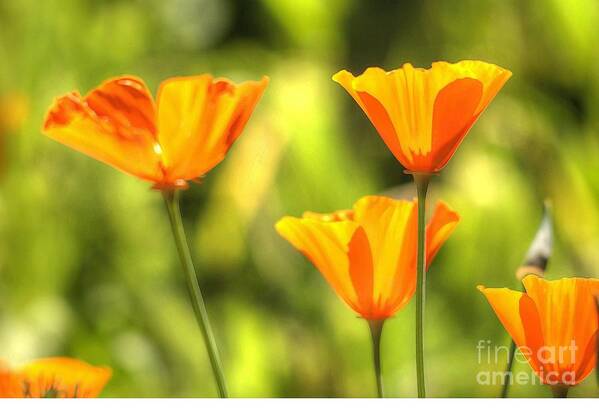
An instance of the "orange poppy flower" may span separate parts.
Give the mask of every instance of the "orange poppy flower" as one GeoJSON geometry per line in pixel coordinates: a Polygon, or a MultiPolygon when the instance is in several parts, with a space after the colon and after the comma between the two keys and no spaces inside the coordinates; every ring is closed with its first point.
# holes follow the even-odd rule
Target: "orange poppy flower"
{"type": "MultiPolygon", "coordinates": [[[[390,198],[377,196],[367,196],[357,201],[352,210],[339,211],[329,214],[304,213],[303,218],[284,217],[276,225],[277,232],[310,260],[342,299],[359,315],[368,320],[380,320],[390,317],[408,303],[414,293],[416,284],[416,262],[417,208],[416,201],[394,200],[390,198]]],[[[439,203],[427,228],[427,266],[455,228],[460,216],[443,203],[439,203]]]]}
{"type": "Polygon", "coordinates": [[[565,387],[577,384],[584,380],[594,368],[596,360],[596,339],[598,328],[597,310],[594,296],[599,293],[599,279],[568,278],[555,281],[548,281],[535,275],[528,275],[522,280],[526,293],[503,288],[486,288],[482,286],[477,287],[486,297],[503,325],[542,382],[555,387],[565,387]]]}
{"type": "Polygon", "coordinates": [[[72,148],[125,172],[154,183],[156,188],[165,189],[187,187],[187,181],[201,177],[221,161],[244,127],[268,83],[267,76],[256,82],[251,81],[236,85],[226,79],[215,79],[210,75],[170,78],[160,85],[156,104],[144,82],[137,77],[125,76],[107,80],[83,98],[78,92],[73,92],[57,99],[49,110],[42,131],[52,138],[72,148]]]}
{"type": "Polygon", "coordinates": [[[16,370],[11,370],[0,367],[0,397],[11,398],[93,398],[98,396],[112,375],[111,369],[106,367],[95,367],[79,360],[62,357],[55,357],[36,360],[16,370]]]}
{"type": "Polygon", "coordinates": [[[410,64],[404,64],[402,68],[387,72],[379,68],[368,68],[362,75],[355,77],[347,71],[343,70],[334,75],[333,79],[345,88],[366,114],[392,153],[407,170],[414,173],[434,173],[440,171],[448,162],[471,127],[511,75],[510,71],[491,64],[479,61],[462,61],[458,63],[435,62],[430,69],[415,68],[410,64]]]}

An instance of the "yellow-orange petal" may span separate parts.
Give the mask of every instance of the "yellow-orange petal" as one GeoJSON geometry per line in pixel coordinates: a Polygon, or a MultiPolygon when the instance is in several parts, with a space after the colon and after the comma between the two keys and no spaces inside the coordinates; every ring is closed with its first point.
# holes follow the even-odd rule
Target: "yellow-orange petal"
{"type": "Polygon", "coordinates": [[[460,217],[458,213],[450,208],[444,201],[438,202],[434,212],[426,228],[426,263],[427,267],[430,265],[441,247],[453,232],[460,220],[460,217]]]}
{"type": "Polygon", "coordinates": [[[0,398],[17,398],[22,397],[22,389],[19,382],[17,377],[14,372],[7,367],[1,360],[0,362],[0,398]]]}
{"type": "Polygon", "coordinates": [[[348,245],[349,275],[357,297],[357,304],[361,316],[367,319],[378,319],[382,317],[374,307],[373,295],[374,285],[374,276],[372,252],[370,246],[367,235],[362,227],[357,227],[348,245]]]}
{"type": "Polygon", "coordinates": [[[278,233],[309,259],[320,272],[335,291],[355,312],[361,313],[360,303],[350,275],[348,254],[349,250],[349,244],[358,226],[355,222],[347,221],[330,222],[307,218],[303,219],[285,216],[275,226],[278,233]]]}
{"type": "Polygon", "coordinates": [[[239,136],[255,107],[268,83],[268,78],[264,77],[259,81],[249,81],[236,85],[226,79],[214,79],[209,74],[197,76],[172,78],[162,83],[158,92],[158,139],[163,151],[163,161],[169,181],[196,179],[206,173],[221,161],[233,143],[239,136]]]}
{"type": "Polygon", "coordinates": [[[478,117],[476,110],[482,98],[483,90],[483,84],[478,80],[470,78],[461,78],[450,83],[440,90],[435,100],[433,111],[432,138],[431,154],[424,157],[423,163],[418,163],[418,158],[415,158],[415,167],[434,172],[439,171],[445,166],[459,146],[463,139],[478,117]]]}
{"type": "Polygon", "coordinates": [[[404,64],[402,68],[387,72],[379,68],[367,68],[362,75],[355,77],[346,71],[339,72],[332,78],[345,88],[365,112],[389,148],[402,165],[411,171],[424,172],[434,172],[440,170],[447,162],[463,138],[470,127],[511,75],[511,72],[497,66],[479,61],[463,61],[455,64],[440,62],[433,63],[430,70],[415,68],[410,64],[404,64]],[[449,87],[439,101],[438,106],[434,106],[441,91],[454,81],[466,79],[470,89],[463,95],[453,92],[465,87],[461,85],[449,87]],[[438,119],[433,132],[433,119],[436,108],[438,119]],[[477,83],[482,84],[482,92],[471,87],[477,83]],[[458,116],[452,116],[453,110],[457,110],[458,116]],[[467,119],[469,113],[473,116],[467,119]]]}
{"type": "Polygon", "coordinates": [[[389,303],[393,293],[397,289],[404,289],[410,287],[409,280],[413,278],[399,269],[399,265],[406,254],[400,251],[406,241],[416,238],[405,234],[409,224],[415,221],[416,207],[413,201],[397,200],[381,196],[366,196],[357,201],[354,205],[354,220],[365,230],[371,248],[374,266],[374,286],[373,290],[374,308],[382,314],[392,313],[398,305],[389,303]],[[398,272],[402,277],[401,282],[397,280],[398,272]]]}
{"type": "Polygon", "coordinates": [[[504,288],[489,288],[479,285],[478,289],[484,294],[503,326],[510,335],[518,347],[525,350],[524,354],[534,371],[539,373],[542,366],[537,357],[538,351],[543,345],[543,333],[541,328],[539,314],[532,299],[524,293],[504,288]]]}
{"type": "Polygon", "coordinates": [[[155,182],[161,180],[160,157],[155,132],[154,104],[146,86],[141,79],[125,76],[106,81],[83,98],[76,91],[55,100],[48,112],[43,127],[43,132],[50,137],[74,149],[123,171],[143,179],[155,182]]]}
{"type": "Polygon", "coordinates": [[[596,339],[598,328],[595,297],[599,292],[599,280],[595,279],[575,278],[566,278],[554,281],[549,281],[534,275],[528,275],[522,281],[528,295],[534,301],[540,317],[540,323],[543,333],[544,345],[555,348],[566,347],[573,341],[577,349],[576,353],[564,353],[563,358],[551,364],[546,364],[546,371],[559,371],[572,370],[576,372],[576,383],[582,381],[590,372],[595,363],[596,353],[596,339]]]}
{"type": "Polygon", "coordinates": [[[26,365],[19,370],[19,378],[24,387],[26,397],[46,397],[50,396],[61,398],[93,398],[99,395],[112,375],[111,369],[106,367],[96,367],[76,359],[61,357],[55,357],[36,360],[26,365]]]}

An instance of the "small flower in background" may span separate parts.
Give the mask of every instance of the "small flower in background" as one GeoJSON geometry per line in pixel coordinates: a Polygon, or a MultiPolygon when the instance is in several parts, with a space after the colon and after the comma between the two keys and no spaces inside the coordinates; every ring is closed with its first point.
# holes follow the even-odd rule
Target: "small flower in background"
{"type": "MultiPolygon", "coordinates": [[[[284,217],[276,225],[277,232],[312,262],[339,296],[357,313],[368,321],[372,336],[375,372],[379,397],[384,396],[380,364],[380,339],[384,322],[407,304],[412,297],[416,288],[416,263],[417,207],[415,201],[394,200],[390,198],[377,196],[367,196],[357,201],[352,210],[339,211],[329,214],[305,213],[302,218],[284,217]]],[[[427,228],[427,261],[432,261],[439,249],[452,233],[459,221],[459,215],[443,203],[439,203],[427,228]]]]}
{"type": "Polygon", "coordinates": [[[0,366],[0,397],[5,398],[93,398],[99,395],[112,375],[111,369],[106,367],[96,367],[79,360],[62,357],[55,357],[36,360],[29,363],[18,369],[14,370],[0,366]]]}
{"type": "Polygon", "coordinates": [[[264,77],[259,81],[249,81],[236,85],[226,79],[214,79],[211,75],[205,74],[200,76],[171,78],[161,83],[155,104],[146,85],[141,79],[130,76],[125,76],[107,80],[83,98],[77,91],[57,99],[49,110],[42,131],[55,140],[125,172],[154,183],[155,188],[162,189],[186,188],[187,181],[198,179],[219,163],[233,143],[238,138],[268,83],[268,78],[264,77]]]}
{"type": "Polygon", "coordinates": [[[402,68],[387,72],[377,67],[369,68],[362,74],[356,77],[344,69],[334,75],[333,79],[345,88],[366,114],[388,147],[400,163],[409,171],[415,173],[436,173],[446,165],[473,124],[510,77],[511,72],[498,66],[480,61],[462,61],[457,63],[435,62],[430,69],[415,68],[410,64],[404,64],[402,68]]]}
{"type": "Polygon", "coordinates": [[[597,351],[598,319],[595,297],[599,292],[599,279],[566,278],[555,281],[548,281],[531,273],[522,280],[526,293],[503,288],[486,288],[482,286],[477,287],[486,297],[499,319],[531,366],[543,383],[549,385],[556,396],[565,396],[570,386],[576,385],[585,379],[595,367],[597,351]]]}

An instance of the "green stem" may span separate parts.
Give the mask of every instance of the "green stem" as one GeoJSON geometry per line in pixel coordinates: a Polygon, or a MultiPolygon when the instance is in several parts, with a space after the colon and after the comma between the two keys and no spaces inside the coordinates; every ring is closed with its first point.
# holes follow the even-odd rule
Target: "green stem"
{"type": "Polygon", "coordinates": [[[501,398],[507,398],[510,384],[510,374],[512,370],[513,363],[516,350],[516,344],[512,339],[509,352],[507,365],[505,373],[504,382],[502,387],[501,398]]]}
{"type": "Polygon", "coordinates": [[[554,386],[551,386],[551,390],[554,398],[567,398],[569,389],[569,387],[565,385],[558,385],[554,386]]]}
{"type": "Polygon", "coordinates": [[[197,322],[202,333],[204,341],[209,357],[214,377],[218,387],[219,396],[226,399],[228,395],[224,376],[216,343],[211,327],[202,294],[197,280],[197,276],[195,271],[183,226],[179,205],[178,191],[162,191],[168,213],[174,239],[182,266],[186,279],[188,288],[197,322]]]}
{"type": "Polygon", "coordinates": [[[385,320],[384,319],[380,320],[368,320],[370,330],[372,339],[373,353],[373,358],[375,375],[377,386],[378,398],[384,398],[384,391],[383,384],[381,367],[380,350],[380,341],[383,327],[385,320]]]}
{"type": "Polygon", "coordinates": [[[414,173],[413,176],[417,191],[418,201],[418,241],[417,264],[416,306],[416,354],[417,384],[418,398],[426,398],[425,384],[424,361],[424,351],[423,347],[424,339],[424,321],[426,280],[425,231],[426,229],[425,220],[426,197],[431,174],[414,173]]]}

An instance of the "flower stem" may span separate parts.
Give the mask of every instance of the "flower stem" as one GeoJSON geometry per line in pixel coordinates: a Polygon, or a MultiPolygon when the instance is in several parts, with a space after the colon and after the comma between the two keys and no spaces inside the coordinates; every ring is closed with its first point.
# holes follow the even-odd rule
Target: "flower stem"
{"type": "Polygon", "coordinates": [[[426,398],[425,384],[424,363],[424,352],[423,348],[424,336],[424,318],[425,304],[426,278],[425,274],[426,270],[425,226],[425,219],[426,197],[431,174],[413,173],[414,182],[416,186],[418,199],[418,241],[417,264],[416,306],[416,357],[417,379],[417,390],[419,398],[426,398]]]}
{"type": "Polygon", "coordinates": [[[384,392],[381,368],[380,349],[380,341],[383,327],[385,320],[383,319],[381,320],[368,320],[370,330],[372,339],[373,353],[373,358],[375,375],[377,386],[377,392],[379,398],[384,398],[384,392]]]}
{"type": "Polygon", "coordinates": [[[203,298],[198,282],[187,241],[180,213],[178,191],[162,191],[168,213],[174,240],[186,279],[190,297],[198,325],[202,333],[205,345],[207,350],[220,397],[226,399],[228,395],[225,380],[215,339],[211,327],[203,298]]]}
{"type": "Polygon", "coordinates": [[[511,374],[514,358],[516,351],[516,344],[512,339],[511,343],[508,356],[508,360],[501,394],[501,398],[507,398],[510,384],[511,380],[511,374]]]}

